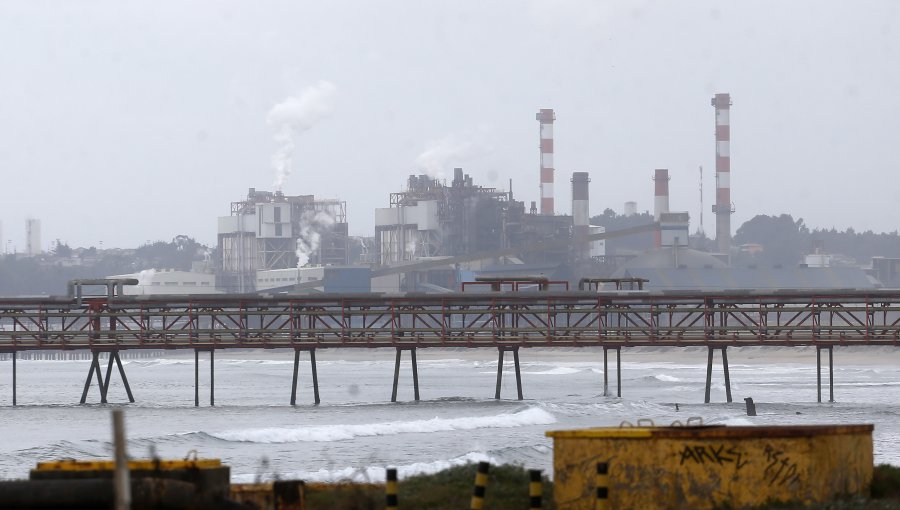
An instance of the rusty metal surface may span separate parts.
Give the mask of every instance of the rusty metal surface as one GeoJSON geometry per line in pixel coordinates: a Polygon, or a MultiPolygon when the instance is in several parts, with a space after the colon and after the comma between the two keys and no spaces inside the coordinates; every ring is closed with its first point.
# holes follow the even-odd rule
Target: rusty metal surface
{"type": "Polygon", "coordinates": [[[170,296],[107,298],[86,298],[80,303],[64,299],[0,299],[0,352],[39,349],[75,349],[110,350],[140,348],[164,349],[193,348],[461,347],[534,346],[553,347],[610,346],[900,345],[900,292],[773,293],[688,293],[680,294],[571,292],[511,292],[507,293],[385,296],[376,294],[304,296],[170,296]]]}
{"type": "Polygon", "coordinates": [[[873,432],[874,424],[851,424],[847,425],[798,425],[776,426],[726,426],[722,425],[704,426],[638,427],[606,428],[596,428],[545,432],[548,437],[559,438],[605,438],[636,439],[663,438],[718,438],[722,439],[743,438],[758,438],[765,437],[774,438],[807,437],[829,435],[864,434],[873,432]]]}
{"type": "Polygon", "coordinates": [[[633,429],[629,438],[611,434],[605,438],[595,433],[554,435],[554,497],[560,510],[585,510],[594,508],[596,463],[608,462],[609,498],[611,508],[649,510],[735,508],[752,507],[775,501],[810,503],[829,501],[837,497],[867,493],[873,471],[872,426],[848,426],[760,427],[738,427],[734,434],[727,431],[730,427],[633,429]],[[635,435],[643,431],[643,439],[635,435]]]}

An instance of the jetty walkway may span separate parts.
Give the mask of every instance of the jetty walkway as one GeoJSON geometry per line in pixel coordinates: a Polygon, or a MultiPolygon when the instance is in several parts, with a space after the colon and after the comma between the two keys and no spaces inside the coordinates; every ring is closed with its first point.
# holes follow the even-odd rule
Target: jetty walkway
{"type": "MultiPolygon", "coordinates": [[[[680,293],[557,291],[548,289],[531,291],[385,295],[381,294],[121,296],[121,288],[110,285],[108,295],[67,297],[0,299],[0,353],[11,353],[13,368],[13,399],[15,403],[15,353],[40,350],[62,351],[79,350],[90,351],[92,361],[81,399],[84,403],[95,376],[104,403],[115,363],[130,400],[134,401],[118,352],[135,349],[193,349],[195,353],[195,383],[199,383],[199,353],[208,353],[212,362],[217,349],[294,349],[294,368],[290,403],[295,405],[300,353],[309,352],[316,404],[319,400],[315,358],[317,348],[391,348],[397,350],[392,400],[396,400],[402,351],[410,352],[415,395],[418,400],[416,349],[457,347],[498,349],[499,358],[496,397],[500,395],[504,353],[510,352],[514,358],[518,397],[522,399],[519,350],[531,347],[603,347],[605,394],[608,389],[607,352],[615,351],[617,368],[621,368],[621,348],[643,346],[708,348],[706,399],[708,403],[714,351],[721,351],[728,402],[731,398],[726,349],[733,346],[815,346],[820,375],[822,351],[827,351],[832,401],[833,397],[833,348],[841,346],[900,346],[900,291],[762,292],[696,292],[680,293]],[[105,378],[101,372],[100,353],[110,353],[105,378]]],[[[617,394],[621,395],[621,378],[617,369],[617,394]]],[[[195,384],[195,404],[199,405],[199,390],[195,384]]],[[[211,383],[210,403],[214,405],[214,389],[211,383]]],[[[214,366],[211,362],[210,380],[214,382],[214,366]]],[[[821,374],[818,383],[820,402],[822,389],[821,374]]]]}

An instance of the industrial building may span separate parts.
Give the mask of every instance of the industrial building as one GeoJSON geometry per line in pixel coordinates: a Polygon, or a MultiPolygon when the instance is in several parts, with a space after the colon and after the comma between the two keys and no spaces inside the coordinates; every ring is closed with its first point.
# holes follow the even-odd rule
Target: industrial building
{"type": "Polygon", "coordinates": [[[220,256],[217,266],[216,287],[224,292],[252,292],[266,287],[272,278],[288,278],[288,276],[266,276],[259,274],[273,270],[295,269],[305,266],[332,265],[345,265],[349,263],[349,244],[345,202],[334,199],[317,199],[312,195],[287,196],[280,192],[258,191],[251,187],[245,200],[232,202],[230,215],[218,217],[218,252],[220,256]]]}
{"type": "MultiPolygon", "coordinates": [[[[555,199],[554,127],[557,117],[553,109],[540,109],[535,116],[538,123],[538,200],[527,202],[514,198],[511,179],[507,190],[480,185],[461,168],[455,168],[449,181],[429,175],[409,175],[402,190],[390,194],[386,206],[374,209],[375,237],[349,238],[345,203],[339,200],[323,200],[311,195],[287,196],[280,192],[250,190],[245,199],[231,204],[230,215],[218,217],[218,249],[215,264],[215,290],[223,292],[255,292],[312,291],[342,288],[367,289],[385,292],[408,291],[440,292],[461,290],[461,283],[478,277],[513,278],[536,276],[575,281],[582,277],[651,277],[651,287],[680,288],[680,282],[705,288],[738,286],[744,275],[750,282],[755,272],[729,268],[731,245],[730,217],[732,213],[730,173],[730,94],[718,93],[710,102],[715,109],[716,221],[716,255],[690,251],[689,213],[670,210],[669,169],[655,169],[653,215],[628,227],[648,242],[633,243],[637,248],[606,253],[606,241],[594,238],[605,231],[604,227],[590,224],[590,174],[576,171],[571,174],[571,215],[556,214],[555,199]]],[[[789,273],[797,285],[817,286],[803,279],[817,271],[798,272],[774,271],[773,277],[789,273]]],[[[635,201],[625,202],[624,217],[638,214],[635,201]]],[[[846,276],[837,280],[862,285],[857,274],[846,276]]],[[[177,286],[161,280],[155,287],[177,286]]],[[[195,280],[193,275],[185,274],[187,284],[195,280]]],[[[806,266],[827,265],[807,262],[806,266]]]]}

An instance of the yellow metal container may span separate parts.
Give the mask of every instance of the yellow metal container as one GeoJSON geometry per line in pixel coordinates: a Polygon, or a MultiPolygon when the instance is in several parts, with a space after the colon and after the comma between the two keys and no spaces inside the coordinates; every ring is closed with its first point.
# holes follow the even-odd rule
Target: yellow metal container
{"type": "Polygon", "coordinates": [[[829,501],[838,496],[859,494],[867,495],[873,474],[872,425],[729,427],[724,426],[603,428],[546,432],[554,441],[554,497],[559,510],[595,509],[597,462],[608,462],[608,489],[609,507],[616,510],[699,510],[726,507],[741,509],[776,501],[812,503],[829,501]]]}

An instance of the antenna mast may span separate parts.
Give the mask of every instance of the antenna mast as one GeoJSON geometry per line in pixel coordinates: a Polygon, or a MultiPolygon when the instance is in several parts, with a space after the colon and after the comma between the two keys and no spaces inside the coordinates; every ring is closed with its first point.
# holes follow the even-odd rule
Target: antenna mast
{"type": "Polygon", "coordinates": [[[703,219],[703,209],[704,211],[703,202],[703,170],[702,165],[699,168],[699,178],[700,206],[700,233],[705,234],[703,219]]]}

